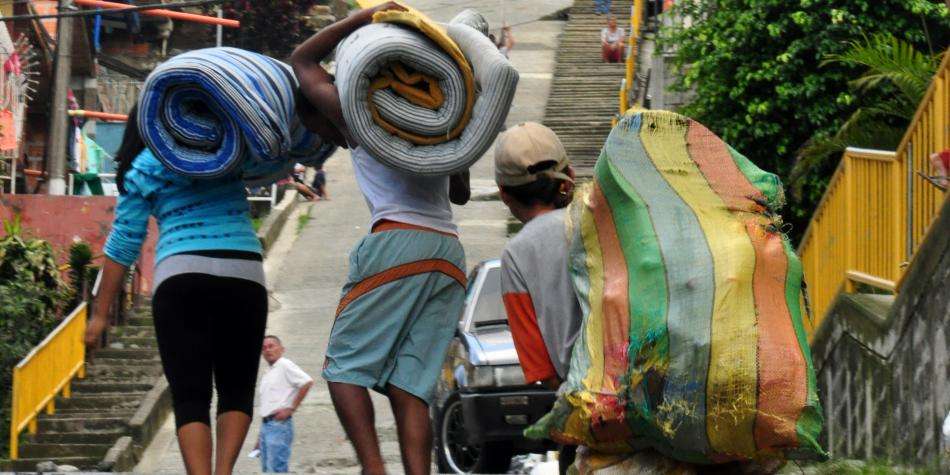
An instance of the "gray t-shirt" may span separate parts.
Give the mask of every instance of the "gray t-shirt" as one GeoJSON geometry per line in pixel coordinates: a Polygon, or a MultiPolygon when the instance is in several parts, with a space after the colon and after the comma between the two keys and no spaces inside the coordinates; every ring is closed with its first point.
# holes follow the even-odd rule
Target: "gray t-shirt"
{"type": "Polygon", "coordinates": [[[529,383],[556,377],[566,379],[573,347],[581,327],[582,313],[568,272],[568,244],[565,229],[565,210],[561,209],[544,214],[527,223],[517,235],[509,241],[502,255],[502,291],[511,330],[526,378],[529,383]]]}

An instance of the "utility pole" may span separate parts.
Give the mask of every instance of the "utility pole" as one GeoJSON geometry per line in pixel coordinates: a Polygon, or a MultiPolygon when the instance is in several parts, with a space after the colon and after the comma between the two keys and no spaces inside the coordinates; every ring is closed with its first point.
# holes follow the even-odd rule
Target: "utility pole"
{"type": "MultiPolygon", "coordinates": [[[[223,33],[222,25],[219,23],[216,27],[216,47],[222,47],[223,33]]],[[[217,18],[222,20],[223,16],[223,10],[220,4],[217,8],[217,18]]]]}
{"type": "MultiPolygon", "coordinates": [[[[65,174],[67,161],[66,152],[68,124],[67,94],[71,77],[72,17],[60,17],[57,21],[56,55],[54,65],[53,90],[51,106],[50,129],[47,151],[47,171],[49,176],[48,193],[52,195],[66,195],[66,185],[65,174]]],[[[59,0],[59,12],[63,13],[72,9],[71,0],[59,0]]]]}

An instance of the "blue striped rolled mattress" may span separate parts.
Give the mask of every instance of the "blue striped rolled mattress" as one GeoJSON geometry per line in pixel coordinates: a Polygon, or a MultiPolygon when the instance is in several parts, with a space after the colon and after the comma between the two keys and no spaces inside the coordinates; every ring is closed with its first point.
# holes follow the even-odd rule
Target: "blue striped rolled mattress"
{"type": "Polygon", "coordinates": [[[287,175],[283,172],[297,162],[307,164],[325,159],[334,149],[304,127],[296,116],[294,98],[297,82],[289,66],[277,60],[255,53],[234,48],[223,47],[196,50],[173,57],[156,67],[146,80],[139,100],[138,123],[142,138],[155,155],[173,171],[196,178],[212,178],[234,173],[241,173],[258,184],[287,175]]]}
{"type": "Polygon", "coordinates": [[[391,23],[374,23],[360,28],[337,47],[336,85],[339,91],[344,119],[351,134],[370,155],[389,166],[420,175],[447,175],[467,169],[487,151],[504,125],[518,82],[518,73],[485,35],[465,24],[455,22],[445,25],[446,33],[457,45],[471,66],[475,81],[475,98],[469,121],[458,137],[436,144],[418,144],[402,138],[380,126],[373,116],[372,109],[388,122],[405,132],[430,137],[448,134],[462,120],[468,92],[462,73],[453,58],[417,30],[391,23]],[[437,79],[445,100],[437,110],[419,106],[389,89],[372,90],[373,81],[386,69],[395,63],[437,79]]]}

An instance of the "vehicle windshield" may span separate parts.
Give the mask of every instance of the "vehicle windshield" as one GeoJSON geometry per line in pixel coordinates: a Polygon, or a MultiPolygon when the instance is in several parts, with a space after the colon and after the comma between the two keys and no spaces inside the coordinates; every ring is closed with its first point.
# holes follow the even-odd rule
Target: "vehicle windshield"
{"type": "Polygon", "coordinates": [[[506,312],[503,305],[501,291],[501,284],[500,280],[501,272],[499,267],[494,267],[486,270],[485,280],[477,297],[476,305],[473,318],[473,323],[476,328],[483,326],[503,323],[507,323],[506,312]]]}

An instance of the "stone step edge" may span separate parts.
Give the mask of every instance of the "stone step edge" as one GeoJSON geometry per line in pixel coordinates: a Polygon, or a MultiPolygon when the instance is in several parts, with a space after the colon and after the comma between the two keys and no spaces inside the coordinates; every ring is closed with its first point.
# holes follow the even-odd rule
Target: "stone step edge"
{"type": "Polygon", "coordinates": [[[134,415],[129,421],[130,435],[121,437],[116,441],[99,464],[98,469],[103,471],[116,472],[128,472],[132,471],[146,449],[150,444],[172,410],[171,391],[164,376],[159,376],[151,390],[146,393],[134,415]]]}

